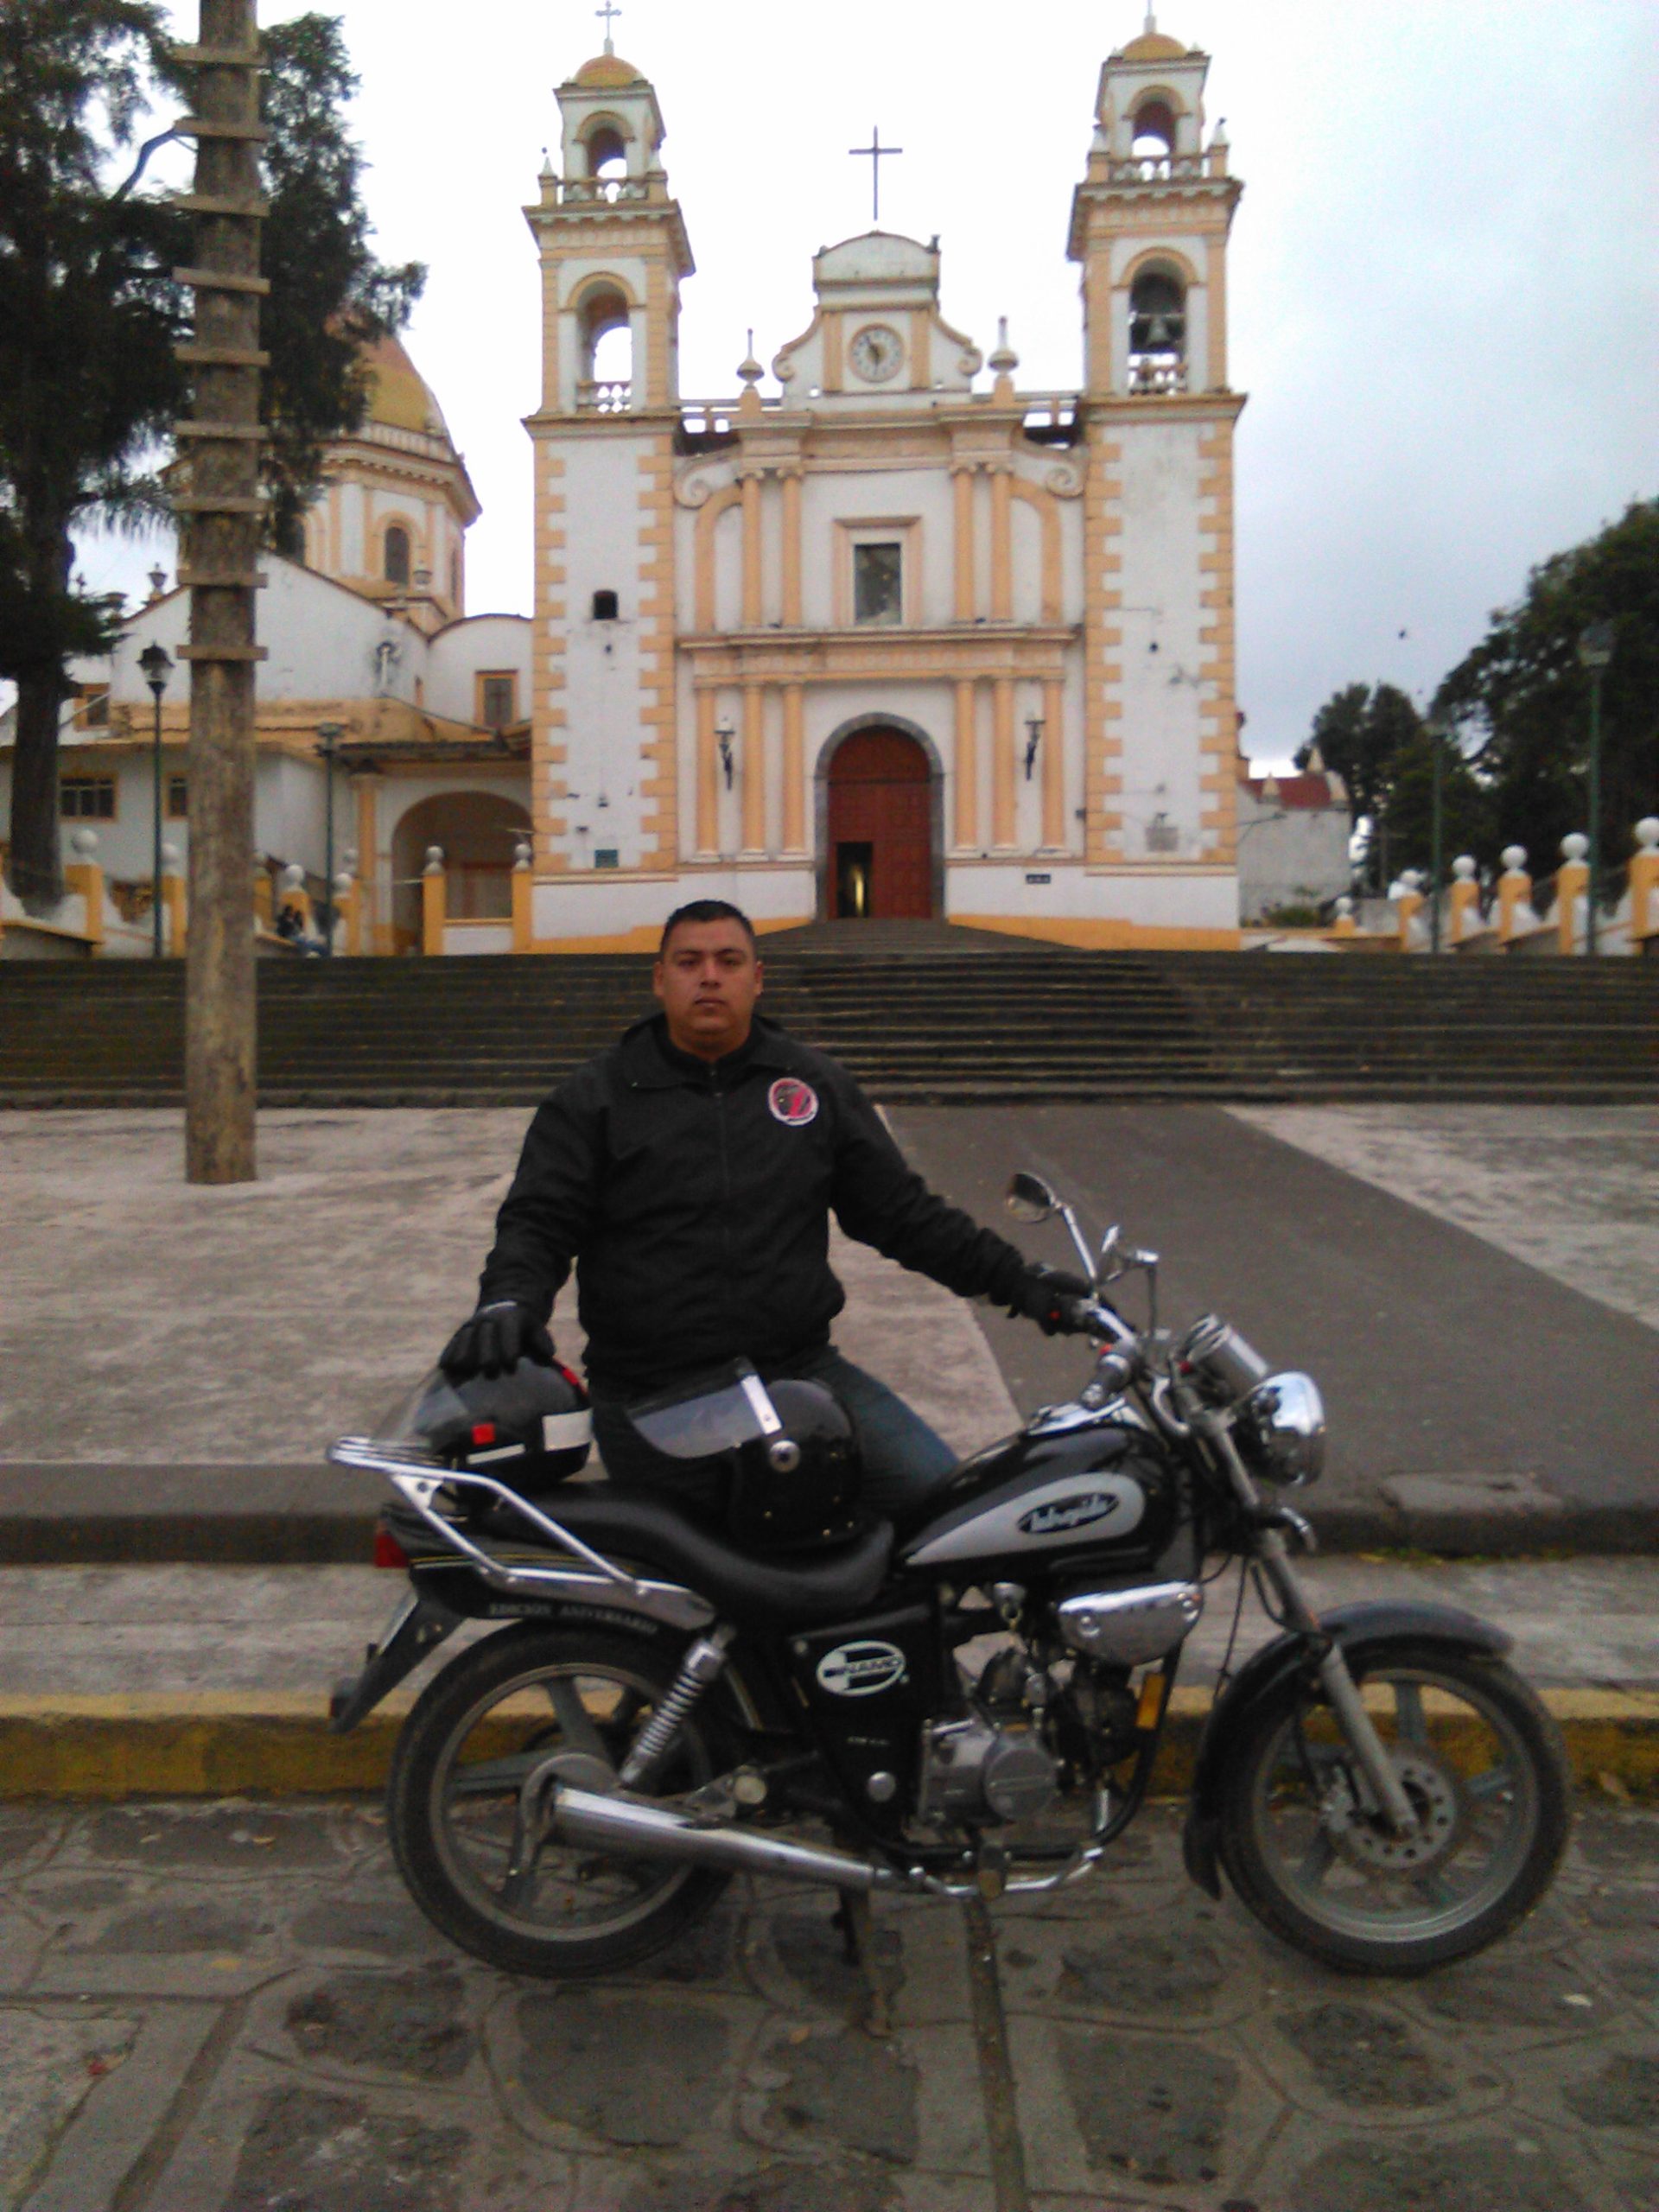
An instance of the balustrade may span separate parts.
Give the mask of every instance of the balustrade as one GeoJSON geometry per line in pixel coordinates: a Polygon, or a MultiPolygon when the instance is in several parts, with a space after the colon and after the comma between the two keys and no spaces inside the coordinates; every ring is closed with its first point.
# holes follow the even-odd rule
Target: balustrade
{"type": "Polygon", "coordinates": [[[589,380],[579,381],[576,389],[577,410],[586,412],[618,413],[629,411],[632,405],[632,385],[630,380],[589,380]]]}

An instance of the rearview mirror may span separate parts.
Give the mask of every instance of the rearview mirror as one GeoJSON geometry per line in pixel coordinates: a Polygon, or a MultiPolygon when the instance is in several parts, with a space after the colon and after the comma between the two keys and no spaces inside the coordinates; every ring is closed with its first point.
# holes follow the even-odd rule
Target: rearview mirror
{"type": "Polygon", "coordinates": [[[1020,1171],[1011,1179],[1005,1198],[1006,1209],[1019,1220],[1037,1224],[1050,1217],[1060,1211],[1061,1201],[1041,1178],[1029,1172],[1020,1171]]]}

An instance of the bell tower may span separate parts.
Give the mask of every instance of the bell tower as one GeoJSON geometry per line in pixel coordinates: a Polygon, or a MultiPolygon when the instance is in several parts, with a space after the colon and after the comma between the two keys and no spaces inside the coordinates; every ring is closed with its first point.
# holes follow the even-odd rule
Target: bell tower
{"type": "Polygon", "coordinates": [[[544,945],[594,931],[584,889],[603,892],[607,915],[627,910],[620,880],[675,866],[678,847],[675,728],[672,467],[678,410],[677,336],[681,286],[695,267],[683,218],[662,164],[664,124],[654,88],[606,37],[605,48],[558,87],[559,163],[543,159],[537,198],[524,212],[538,251],[543,310],[541,404],[525,423],[535,448],[536,617],[532,702],[533,938],[544,945]]]}
{"type": "Polygon", "coordinates": [[[1085,416],[1091,457],[1087,493],[1089,851],[1098,861],[1160,872],[1232,876],[1235,868],[1234,771],[1236,736],[1234,659],[1233,428],[1244,400],[1228,383],[1225,249],[1242,185],[1228,173],[1228,146],[1219,124],[1206,140],[1204,92],[1210,57],[1160,31],[1150,13],[1141,35],[1109,55],[1100,72],[1093,141],[1073,204],[1068,252],[1082,269],[1085,416]]]}

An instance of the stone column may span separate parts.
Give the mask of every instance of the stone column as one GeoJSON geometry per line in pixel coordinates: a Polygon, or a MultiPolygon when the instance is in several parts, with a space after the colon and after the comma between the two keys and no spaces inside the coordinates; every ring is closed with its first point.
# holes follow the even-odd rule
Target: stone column
{"type": "Polygon", "coordinates": [[[955,789],[954,842],[960,849],[978,849],[980,842],[979,816],[977,717],[977,687],[971,679],[958,679],[956,685],[955,789]]]}

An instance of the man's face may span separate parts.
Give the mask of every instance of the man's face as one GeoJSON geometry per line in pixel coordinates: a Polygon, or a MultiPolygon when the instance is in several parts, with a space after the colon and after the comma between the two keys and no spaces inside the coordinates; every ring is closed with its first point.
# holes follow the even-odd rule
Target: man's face
{"type": "Polygon", "coordinates": [[[724,919],[703,923],[683,923],[675,929],[654,968],[653,989],[664,1008],[671,1040],[680,1050],[711,1062],[741,1046],[750,1033],[753,1007],[762,988],[762,969],[744,930],[734,921],[724,919]]]}

